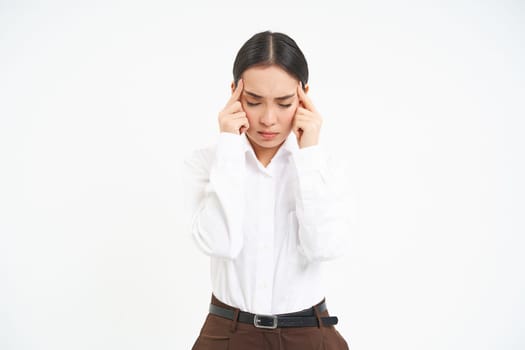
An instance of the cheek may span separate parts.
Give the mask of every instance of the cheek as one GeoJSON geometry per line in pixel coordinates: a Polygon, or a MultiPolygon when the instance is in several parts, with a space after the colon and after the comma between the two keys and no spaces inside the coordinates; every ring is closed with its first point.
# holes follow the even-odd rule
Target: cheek
{"type": "Polygon", "coordinates": [[[246,105],[246,103],[242,103],[242,106],[243,110],[246,114],[246,116],[249,121],[250,122],[254,121],[257,117],[257,111],[252,107],[246,105]]]}
{"type": "Polygon", "coordinates": [[[282,112],[281,117],[281,122],[284,124],[292,124],[295,114],[296,108],[294,108],[293,106],[291,107],[285,111],[282,112]]]}
{"type": "Polygon", "coordinates": [[[257,112],[249,109],[244,109],[247,118],[250,124],[255,123],[258,119],[258,117],[257,112]]]}

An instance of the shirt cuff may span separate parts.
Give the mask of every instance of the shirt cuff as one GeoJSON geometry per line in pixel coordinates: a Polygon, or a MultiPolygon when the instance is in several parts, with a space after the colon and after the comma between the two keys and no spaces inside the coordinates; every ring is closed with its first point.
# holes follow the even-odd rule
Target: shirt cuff
{"type": "Polygon", "coordinates": [[[299,148],[292,151],[294,161],[299,177],[303,174],[306,175],[317,173],[325,180],[325,172],[327,168],[327,160],[325,156],[323,148],[318,144],[303,148],[299,148]]]}

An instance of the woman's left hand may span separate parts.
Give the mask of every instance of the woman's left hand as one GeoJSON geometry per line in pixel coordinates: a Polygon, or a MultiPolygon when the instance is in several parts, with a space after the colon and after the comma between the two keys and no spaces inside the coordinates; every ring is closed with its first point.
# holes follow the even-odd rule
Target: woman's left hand
{"type": "Polygon", "coordinates": [[[299,100],[299,105],[296,111],[293,122],[292,129],[297,138],[298,142],[299,148],[303,148],[318,144],[321,126],[323,121],[321,116],[315,108],[311,100],[303,90],[301,81],[298,85],[297,92],[299,100]]]}

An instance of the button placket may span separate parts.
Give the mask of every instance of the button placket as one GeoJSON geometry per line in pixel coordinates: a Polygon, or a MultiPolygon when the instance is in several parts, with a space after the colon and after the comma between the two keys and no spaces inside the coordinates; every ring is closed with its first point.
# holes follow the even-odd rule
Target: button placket
{"type": "Polygon", "coordinates": [[[274,225],[275,221],[274,212],[275,201],[274,196],[273,182],[271,177],[261,174],[261,186],[259,186],[260,196],[258,197],[264,199],[261,204],[261,214],[259,224],[261,230],[258,237],[257,262],[257,293],[260,307],[264,310],[270,310],[272,302],[273,275],[274,265],[273,253],[274,225]]]}

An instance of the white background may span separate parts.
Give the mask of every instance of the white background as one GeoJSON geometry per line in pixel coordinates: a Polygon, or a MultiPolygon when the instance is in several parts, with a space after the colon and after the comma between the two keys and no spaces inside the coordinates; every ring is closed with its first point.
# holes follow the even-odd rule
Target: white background
{"type": "Polygon", "coordinates": [[[351,165],[350,179],[356,204],[350,254],[332,262],[326,279],[328,308],[341,319],[338,328],[354,350],[489,349],[525,349],[525,198],[525,140],[525,5],[521,1],[335,2],[216,2],[204,3],[133,1],[40,2],[0,1],[0,350],[40,349],[190,349],[203,323],[211,293],[208,258],[199,252],[184,229],[181,172],[183,158],[193,149],[213,142],[218,132],[217,114],[230,96],[231,71],[236,51],[254,33],[268,29],[285,32],[295,39],[310,61],[310,95],[324,119],[321,142],[340,151],[351,165]]]}

